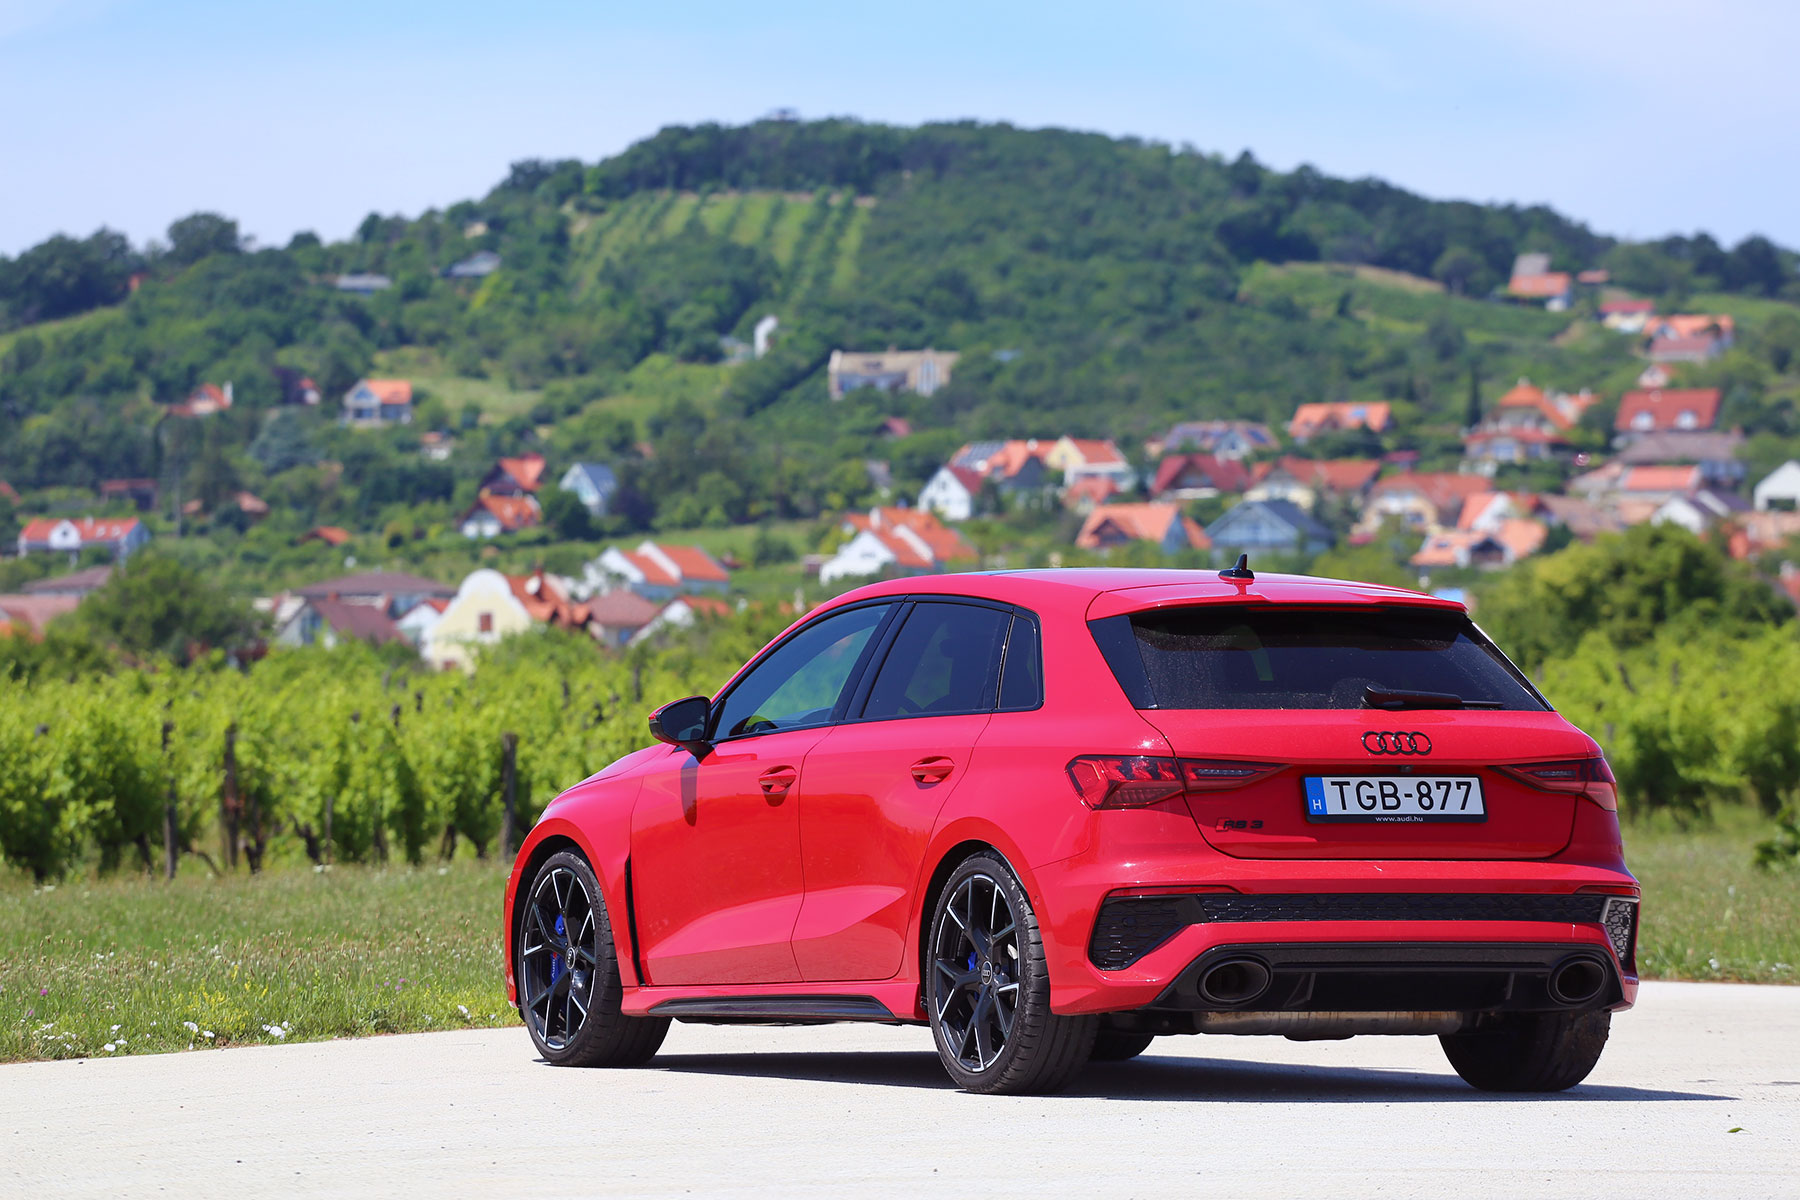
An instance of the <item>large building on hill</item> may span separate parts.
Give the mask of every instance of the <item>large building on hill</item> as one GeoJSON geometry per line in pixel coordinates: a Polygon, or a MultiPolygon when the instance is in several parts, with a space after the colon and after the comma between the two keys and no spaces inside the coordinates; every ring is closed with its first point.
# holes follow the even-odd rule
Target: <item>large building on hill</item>
{"type": "Polygon", "coordinates": [[[362,379],[344,397],[344,419],[347,424],[358,427],[372,427],[396,424],[410,424],[413,416],[413,390],[410,381],[391,379],[362,379]]]}
{"type": "Polygon", "coordinates": [[[953,370],[960,356],[958,352],[933,350],[903,351],[890,347],[886,352],[861,352],[833,350],[828,363],[828,384],[830,399],[839,400],[849,392],[866,386],[885,392],[910,392],[927,397],[950,382],[953,370]]]}
{"type": "Polygon", "coordinates": [[[79,519],[61,518],[39,518],[25,524],[18,537],[18,551],[21,556],[33,553],[67,553],[72,560],[83,550],[98,548],[110,551],[116,561],[122,562],[151,539],[149,530],[139,518],[100,518],[84,517],[79,519]]]}

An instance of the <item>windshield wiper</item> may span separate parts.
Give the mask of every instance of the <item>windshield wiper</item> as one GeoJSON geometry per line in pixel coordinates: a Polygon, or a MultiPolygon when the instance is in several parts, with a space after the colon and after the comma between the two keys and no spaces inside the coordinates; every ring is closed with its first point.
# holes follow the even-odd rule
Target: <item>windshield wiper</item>
{"type": "Polygon", "coordinates": [[[1502,709],[1503,703],[1497,700],[1467,699],[1453,693],[1387,689],[1369,685],[1364,688],[1363,707],[1394,711],[1420,709],[1502,709]]]}

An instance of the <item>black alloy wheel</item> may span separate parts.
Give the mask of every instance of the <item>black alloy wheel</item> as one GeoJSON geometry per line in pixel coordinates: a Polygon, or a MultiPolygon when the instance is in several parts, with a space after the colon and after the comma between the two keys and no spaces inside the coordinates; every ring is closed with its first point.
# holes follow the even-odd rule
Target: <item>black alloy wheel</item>
{"type": "Polygon", "coordinates": [[[1049,983],[1039,927],[1026,895],[1007,865],[996,856],[981,853],[961,863],[944,886],[937,904],[930,932],[926,992],[929,1016],[940,1058],[951,1077],[966,1090],[985,1093],[1048,1092],[1067,1085],[1088,1059],[1097,1026],[1097,1018],[1060,1016],[1050,1012],[1049,983]]]}
{"type": "Polygon", "coordinates": [[[621,991],[611,927],[597,879],[583,857],[565,850],[546,860],[520,895],[516,974],[521,1013],[538,1052],[551,1064],[577,1066],[634,1065],[651,1058],[667,1033],[668,1020],[624,1016],[620,1010],[621,991]]]}

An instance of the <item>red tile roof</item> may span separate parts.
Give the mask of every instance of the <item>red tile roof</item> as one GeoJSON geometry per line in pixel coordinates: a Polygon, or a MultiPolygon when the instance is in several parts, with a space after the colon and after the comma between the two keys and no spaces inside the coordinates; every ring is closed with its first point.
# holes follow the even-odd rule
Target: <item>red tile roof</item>
{"type": "Polygon", "coordinates": [[[479,509],[485,509],[496,517],[502,530],[506,532],[513,532],[539,524],[540,511],[535,501],[530,496],[502,496],[486,494],[479,496],[463,518],[466,522],[479,509]]]}
{"type": "Polygon", "coordinates": [[[1160,495],[1176,487],[1181,480],[1193,473],[1199,473],[1206,482],[1200,486],[1209,486],[1221,492],[1240,493],[1249,481],[1249,472],[1241,462],[1236,460],[1222,460],[1208,454],[1168,454],[1159,463],[1150,489],[1152,495],[1160,495]]]}
{"type": "Polygon", "coordinates": [[[565,628],[581,628],[590,621],[590,611],[586,606],[573,603],[552,578],[539,569],[526,576],[506,576],[511,591],[533,621],[565,628]]]}
{"type": "Polygon", "coordinates": [[[5,481],[0,479],[0,497],[4,497],[16,505],[20,502],[20,495],[5,481]]]}
{"type": "Polygon", "coordinates": [[[717,596],[691,595],[679,599],[698,615],[715,618],[725,617],[731,614],[733,608],[723,599],[717,596]]]}
{"type": "Polygon", "coordinates": [[[309,531],[298,540],[303,543],[310,540],[315,540],[323,542],[329,546],[338,547],[350,541],[351,535],[348,531],[340,527],[328,526],[318,526],[309,531]]]}
{"type": "Polygon", "coordinates": [[[1322,402],[1300,404],[1288,426],[1290,436],[1299,441],[1324,431],[1366,428],[1378,433],[1384,430],[1391,421],[1391,405],[1386,402],[1322,402]]]}
{"type": "Polygon", "coordinates": [[[1621,315],[1650,314],[1654,312],[1655,301],[1647,299],[1616,299],[1600,303],[1599,310],[1603,315],[1621,315]]]}
{"type": "Polygon", "coordinates": [[[49,594],[41,595],[7,594],[0,596],[0,619],[6,619],[15,626],[41,633],[50,620],[74,610],[82,597],[71,594],[49,594]]]}
{"type": "Polygon", "coordinates": [[[1103,503],[1121,491],[1116,479],[1109,475],[1096,475],[1083,475],[1064,489],[1062,499],[1065,505],[1072,505],[1085,500],[1096,504],[1103,503]]]}
{"type": "Polygon", "coordinates": [[[410,380],[392,379],[366,379],[362,381],[376,396],[380,404],[397,406],[410,405],[413,399],[413,389],[410,380]]]}
{"type": "Polygon", "coordinates": [[[1076,538],[1076,546],[1086,549],[1097,549],[1110,543],[1102,537],[1104,529],[1110,527],[1123,537],[1134,540],[1146,540],[1161,543],[1174,523],[1180,522],[1185,540],[1191,548],[1205,549],[1211,546],[1210,540],[1197,523],[1182,515],[1177,503],[1152,503],[1110,504],[1097,507],[1089,514],[1076,538]]]}
{"type": "Polygon", "coordinates": [[[662,587],[674,587],[679,583],[678,579],[661,565],[654,557],[638,551],[621,549],[619,553],[644,576],[644,582],[648,585],[662,587]]]}
{"type": "Polygon", "coordinates": [[[1721,394],[1718,388],[1662,389],[1628,391],[1623,395],[1615,422],[1615,429],[1622,432],[1642,431],[1701,430],[1711,429],[1717,420],[1721,394]],[[1639,414],[1647,414],[1650,419],[1647,426],[1639,426],[1639,414]],[[1684,413],[1692,414],[1692,419],[1686,423],[1681,420],[1684,413]]]}
{"type": "Polygon", "coordinates": [[[546,465],[546,459],[540,454],[530,453],[515,457],[503,457],[497,460],[497,467],[508,475],[526,492],[535,492],[539,490],[546,465]]]}
{"type": "Polygon", "coordinates": [[[662,606],[645,598],[628,588],[617,588],[590,598],[588,604],[591,620],[599,625],[616,629],[638,629],[650,623],[661,610],[662,606]]]}
{"type": "Polygon", "coordinates": [[[1540,274],[1512,276],[1507,290],[1515,296],[1531,298],[1550,298],[1566,294],[1571,289],[1571,276],[1565,272],[1548,272],[1540,274]]]}
{"type": "Polygon", "coordinates": [[[1359,491],[1369,486],[1379,474],[1382,465],[1377,460],[1357,459],[1312,460],[1293,456],[1284,456],[1278,459],[1258,464],[1252,471],[1253,482],[1261,483],[1277,471],[1281,471],[1304,485],[1329,491],[1346,493],[1359,491]]]}
{"type": "Polygon", "coordinates": [[[932,512],[894,507],[880,507],[869,513],[853,513],[846,516],[845,523],[851,530],[872,532],[895,554],[901,566],[930,567],[938,563],[970,560],[977,557],[976,552],[958,532],[947,527],[932,512]],[[924,544],[932,558],[923,558],[909,541],[891,532],[900,528],[907,529],[924,544]]]}
{"type": "Polygon", "coordinates": [[[722,564],[703,548],[695,545],[658,544],[658,549],[675,564],[684,581],[714,582],[729,583],[729,572],[722,564]]]}
{"type": "Polygon", "coordinates": [[[1622,492],[1685,492],[1697,490],[1702,484],[1701,468],[1696,465],[1681,466],[1638,466],[1625,471],[1618,488],[1622,492]]]}
{"type": "Polygon", "coordinates": [[[138,518],[96,518],[84,517],[79,519],[55,518],[37,518],[27,523],[21,531],[21,539],[28,543],[47,543],[52,531],[66,520],[73,524],[83,544],[117,542],[127,537],[142,524],[138,518]]]}
{"type": "Polygon", "coordinates": [[[1070,437],[1068,441],[1080,457],[1085,465],[1114,464],[1121,464],[1125,462],[1124,457],[1114,442],[1109,439],[1083,439],[1070,437]]]}

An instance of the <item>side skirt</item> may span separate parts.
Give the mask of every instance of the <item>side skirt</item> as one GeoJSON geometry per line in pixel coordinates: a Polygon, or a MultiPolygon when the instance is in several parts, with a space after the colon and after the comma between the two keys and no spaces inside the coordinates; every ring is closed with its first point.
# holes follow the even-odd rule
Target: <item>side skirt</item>
{"type": "Polygon", "coordinates": [[[673,1018],[687,1022],[723,1024],[811,1024],[852,1021],[896,1024],[904,1022],[879,1000],[868,995],[755,995],[673,998],[654,1003],[648,1010],[649,1016],[673,1018]]]}

